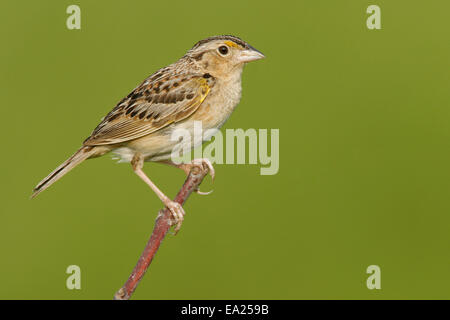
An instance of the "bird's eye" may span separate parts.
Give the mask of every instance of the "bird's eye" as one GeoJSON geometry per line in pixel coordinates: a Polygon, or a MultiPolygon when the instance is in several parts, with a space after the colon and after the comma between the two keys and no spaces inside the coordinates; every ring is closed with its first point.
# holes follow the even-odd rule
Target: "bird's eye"
{"type": "Polygon", "coordinates": [[[222,55],[227,55],[229,50],[228,51],[228,47],[224,45],[222,47],[221,45],[218,49],[219,53],[222,55]]]}

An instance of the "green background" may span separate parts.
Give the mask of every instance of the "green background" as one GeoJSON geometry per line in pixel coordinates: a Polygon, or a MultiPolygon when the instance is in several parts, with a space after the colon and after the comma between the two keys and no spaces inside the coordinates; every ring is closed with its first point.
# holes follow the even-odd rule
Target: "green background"
{"type": "MultiPolygon", "coordinates": [[[[275,128],[280,130],[280,172],[275,176],[260,176],[260,165],[218,165],[215,184],[206,179],[202,189],[215,188],[211,196],[192,195],[185,207],[187,215],[179,235],[167,237],[133,299],[336,299],[450,298],[450,167],[450,132],[449,85],[450,49],[448,17],[450,6],[449,1],[310,1],[83,1],[2,1],[0,7],[0,87],[2,106],[1,204],[0,227],[0,299],[111,299],[132,270],[152,230],[160,201],[133,173],[128,164],[117,164],[107,156],[84,163],[34,200],[28,200],[33,186],[77,149],[103,116],[148,75],[181,57],[196,41],[214,34],[236,34],[264,53],[267,59],[247,65],[243,75],[243,99],[224,128],[275,128]],[[67,290],[65,268],[72,264],[81,266],[82,290],[67,290]],[[81,30],[66,29],[66,7],[72,3],[81,6],[81,30]],[[371,3],[381,6],[382,30],[368,30],[366,9],[371,3]],[[366,268],[373,264],[381,266],[381,290],[366,289],[366,268]]],[[[156,164],[147,164],[145,170],[168,195],[174,196],[185,178],[182,171],[156,164]]]]}

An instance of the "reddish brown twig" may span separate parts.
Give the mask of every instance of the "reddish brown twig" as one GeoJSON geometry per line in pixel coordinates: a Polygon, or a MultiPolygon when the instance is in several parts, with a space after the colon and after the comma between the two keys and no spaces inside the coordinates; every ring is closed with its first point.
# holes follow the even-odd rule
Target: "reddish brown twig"
{"type": "MultiPolygon", "coordinates": [[[[115,300],[128,300],[131,296],[147,270],[155,255],[163,239],[164,239],[172,224],[170,211],[166,208],[159,211],[152,234],[148,242],[135,267],[123,287],[117,291],[114,297],[115,300]]],[[[208,169],[197,166],[194,166],[190,172],[185,182],[176,196],[174,200],[180,204],[183,205],[194,190],[197,190],[203,180],[208,173],[208,169]]]]}

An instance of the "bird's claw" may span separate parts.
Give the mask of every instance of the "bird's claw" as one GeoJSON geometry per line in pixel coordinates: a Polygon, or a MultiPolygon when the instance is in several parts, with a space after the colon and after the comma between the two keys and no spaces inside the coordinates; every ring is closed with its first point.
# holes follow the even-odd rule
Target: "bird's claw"
{"type": "Polygon", "coordinates": [[[211,194],[214,190],[211,190],[207,192],[204,192],[200,191],[198,188],[194,190],[197,194],[202,195],[207,195],[211,194]]]}
{"type": "MultiPolygon", "coordinates": [[[[211,177],[212,182],[214,182],[215,176],[215,170],[212,164],[209,159],[205,158],[201,158],[199,159],[195,159],[191,162],[191,166],[196,166],[200,168],[203,171],[207,169],[211,177]]],[[[201,191],[197,188],[196,190],[193,190],[200,195],[207,195],[212,194],[213,190],[207,192],[203,192],[201,191]]]]}
{"type": "Polygon", "coordinates": [[[171,225],[175,225],[174,234],[175,235],[177,234],[181,227],[182,223],[184,219],[185,212],[182,206],[177,202],[173,201],[166,202],[166,206],[170,211],[172,215],[172,221],[171,225]]]}

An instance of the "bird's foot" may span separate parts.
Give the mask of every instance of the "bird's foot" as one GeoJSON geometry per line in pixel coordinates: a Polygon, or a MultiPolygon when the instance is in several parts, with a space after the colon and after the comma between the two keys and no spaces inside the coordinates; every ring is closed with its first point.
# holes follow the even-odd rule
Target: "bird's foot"
{"type": "MultiPolygon", "coordinates": [[[[205,158],[199,158],[191,161],[191,163],[187,164],[183,164],[179,167],[188,175],[193,168],[198,168],[198,170],[204,171],[206,170],[211,176],[212,182],[214,182],[215,175],[215,171],[213,166],[209,159],[205,158]]],[[[194,190],[196,192],[201,195],[208,195],[210,194],[214,191],[212,190],[208,192],[203,192],[198,189],[194,190]]]]}
{"type": "Polygon", "coordinates": [[[182,206],[177,202],[176,202],[169,199],[163,204],[169,209],[172,216],[171,223],[172,226],[175,225],[174,234],[175,235],[177,234],[181,227],[182,223],[184,219],[185,212],[182,206]]]}

